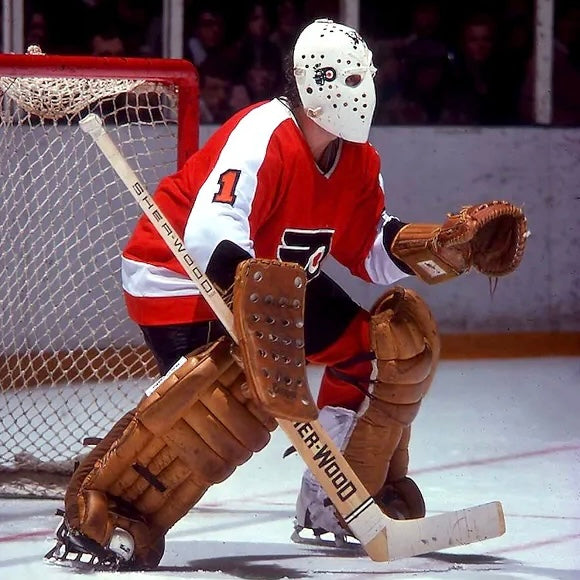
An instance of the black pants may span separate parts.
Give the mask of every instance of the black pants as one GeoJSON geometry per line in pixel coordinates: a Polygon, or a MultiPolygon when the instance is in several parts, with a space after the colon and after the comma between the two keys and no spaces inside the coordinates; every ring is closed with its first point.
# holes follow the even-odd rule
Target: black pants
{"type": "MultiPolygon", "coordinates": [[[[321,352],[335,342],[343,333],[361,309],[338,284],[332,281],[326,274],[322,273],[309,282],[306,291],[305,318],[305,348],[307,356],[321,352]]],[[[161,374],[165,374],[179,358],[223,336],[227,332],[218,321],[156,326],[141,326],[146,343],[154,355],[161,374]]]]}

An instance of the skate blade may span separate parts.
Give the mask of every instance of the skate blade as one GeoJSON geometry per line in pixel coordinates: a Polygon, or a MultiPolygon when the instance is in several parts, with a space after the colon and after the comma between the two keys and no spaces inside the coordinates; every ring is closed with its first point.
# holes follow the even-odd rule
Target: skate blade
{"type": "Polygon", "coordinates": [[[104,571],[117,571],[119,568],[119,562],[113,559],[106,560],[102,560],[96,555],[67,548],[67,545],[59,541],[54,547],[45,554],[43,560],[47,565],[89,572],[104,571]]]}
{"type": "Polygon", "coordinates": [[[89,554],[70,553],[62,556],[57,556],[46,554],[42,560],[48,565],[53,566],[71,569],[76,569],[86,571],[95,571],[99,570],[99,566],[89,554]]]}
{"type": "Polygon", "coordinates": [[[354,553],[363,553],[363,548],[356,538],[345,534],[335,534],[331,532],[317,533],[310,529],[306,528],[295,528],[291,536],[291,540],[295,543],[305,545],[330,548],[348,551],[354,553]]]}

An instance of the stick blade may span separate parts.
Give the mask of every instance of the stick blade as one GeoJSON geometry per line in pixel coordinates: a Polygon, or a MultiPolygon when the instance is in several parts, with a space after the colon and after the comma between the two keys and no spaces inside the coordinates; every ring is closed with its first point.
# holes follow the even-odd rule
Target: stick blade
{"type": "Polygon", "coordinates": [[[495,501],[461,510],[414,520],[389,520],[385,528],[388,545],[388,561],[415,556],[444,549],[473,543],[501,536],[506,532],[505,519],[502,505],[499,501],[495,501]]]}

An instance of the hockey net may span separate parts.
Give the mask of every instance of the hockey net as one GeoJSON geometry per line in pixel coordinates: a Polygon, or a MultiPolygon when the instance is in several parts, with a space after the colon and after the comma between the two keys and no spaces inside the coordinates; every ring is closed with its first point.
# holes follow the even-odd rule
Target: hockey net
{"type": "Polygon", "coordinates": [[[60,57],[30,54],[26,55],[0,55],[0,254],[2,261],[0,295],[2,324],[0,334],[0,496],[60,497],[75,462],[86,450],[83,439],[103,436],[120,416],[134,406],[155,376],[155,366],[136,325],[127,320],[120,283],[120,252],[141,212],[91,140],[78,128],[78,120],[90,111],[102,116],[107,129],[142,181],[153,190],[162,176],[174,171],[196,149],[198,140],[197,77],[191,64],[179,60],[123,59],[88,57],[60,57]]]}

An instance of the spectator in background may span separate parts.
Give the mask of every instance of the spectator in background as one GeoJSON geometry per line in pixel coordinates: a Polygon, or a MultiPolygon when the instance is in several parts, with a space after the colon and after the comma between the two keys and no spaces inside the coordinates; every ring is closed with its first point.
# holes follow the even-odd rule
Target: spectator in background
{"type": "Polygon", "coordinates": [[[151,8],[152,0],[100,0],[95,2],[90,12],[89,22],[92,27],[91,42],[90,48],[93,54],[97,51],[102,50],[103,54],[120,55],[136,57],[150,54],[150,49],[147,45],[147,35],[154,12],[151,8]]]}
{"type": "Polygon", "coordinates": [[[526,76],[527,64],[533,52],[534,35],[533,20],[533,4],[528,0],[509,0],[504,10],[500,26],[500,31],[498,47],[501,58],[503,73],[502,77],[503,83],[502,89],[509,118],[515,122],[520,122],[519,105],[519,100],[526,76]]]}
{"type": "Polygon", "coordinates": [[[271,32],[271,25],[268,16],[267,3],[258,1],[250,3],[245,22],[245,27],[243,31],[237,47],[240,58],[243,62],[258,61],[262,60],[267,54],[271,58],[277,58],[281,64],[281,56],[280,49],[269,39],[271,32]]]}
{"type": "Polygon", "coordinates": [[[252,2],[249,8],[245,22],[245,29],[236,47],[237,59],[237,69],[241,72],[238,81],[245,84],[250,80],[253,86],[245,85],[249,93],[259,95],[259,100],[275,97],[282,77],[282,57],[279,47],[270,40],[271,26],[268,17],[267,6],[265,2],[252,2]]]}
{"type": "Polygon", "coordinates": [[[411,32],[406,41],[407,45],[419,39],[429,39],[442,41],[441,26],[441,8],[439,2],[425,0],[417,3],[412,12],[411,32]]]}
{"type": "Polygon", "coordinates": [[[283,58],[292,50],[299,31],[302,25],[301,17],[297,6],[295,0],[280,0],[277,6],[277,12],[276,25],[270,36],[270,41],[274,43],[278,48],[283,58]]]}
{"type": "Polygon", "coordinates": [[[111,16],[108,18],[106,12],[103,12],[95,23],[95,29],[90,42],[91,54],[94,56],[121,56],[126,55],[126,51],[124,42],[121,36],[120,26],[117,20],[111,16]]]}
{"type": "MultiPolygon", "coordinates": [[[[554,34],[552,84],[552,124],[558,126],[580,126],[580,7],[571,3],[556,11],[554,34]]],[[[522,90],[520,106],[521,116],[524,122],[534,123],[534,102],[535,68],[534,60],[532,57],[528,64],[528,73],[522,90]]]]}
{"type": "Polygon", "coordinates": [[[149,3],[150,8],[147,13],[147,18],[148,22],[143,34],[143,43],[141,47],[141,55],[145,57],[162,57],[163,51],[163,19],[161,2],[151,0],[149,3]]]}
{"type": "Polygon", "coordinates": [[[25,40],[25,49],[33,45],[39,46],[44,52],[49,48],[47,40],[48,38],[47,25],[46,18],[43,12],[39,11],[34,11],[30,16],[26,27],[25,40]]]}
{"type": "Polygon", "coordinates": [[[454,66],[453,87],[455,101],[466,119],[466,123],[489,125],[512,123],[517,120],[515,110],[511,110],[508,92],[505,88],[506,74],[496,49],[496,23],[488,14],[478,14],[468,18],[461,27],[459,48],[454,66]]]}
{"type": "Polygon", "coordinates": [[[377,101],[374,118],[374,123],[378,125],[397,123],[394,110],[399,109],[402,104],[402,84],[404,75],[402,53],[399,43],[389,39],[382,39],[374,42],[372,47],[374,60],[377,71],[375,78],[377,101]]]}
{"type": "Polygon", "coordinates": [[[376,117],[377,122],[389,124],[427,125],[450,124],[460,124],[464,122],[462,112],[457,110],[449,92],[447,83],[448,71],[448,54],[443,44],[433,39],[422,38],[415,40],[406,47],[404,55],[404,71],[402,75],[402,89],[396,92],[379,105],[376,117]]]}
{"type": "Polygon", "coordinates": [[[443,104],[446,99],[447,45],[442,41],[441,22],[441,11],[439,3],[432,0],[421,0],[412,7],[410,14],[410,29],[404,33],[391,39],[382,39],[377,41],[375,47],[378,72],[376,81],[378,102],[375,123],[400,124],[439,124],[443,111],[443,104]]]}
{"type": "Polygon", "coordinates": [[[393,46],[398,49],[403,49],[417,41],[429,40],[438,43],[447,51],[447,45],[443,40],[443,36],[441,28],[441,9],[439,3],[431,0],[421,0],[412,8],[410,16],[410,30],[404,34],[399,36],[395,36],[392,40],[393,46]]]}
{"type": "Polygon", "coordinates": [[[125,49],[123,41],[118,34],[103,31],[94,35],[91,41],[92,52],[90,53],[94,56],[112,56],[116,57],[125,55],[125,49]]]}
{"type": "Polygon", "coordinates": [[[200,78],[200,123],[220,124],[226,121],[236,111],[250,104],[250,100],[243,86],[236,86],[233,81],[234,77],[230,61],[221,55],[213,55],[206,58],[199,68],[200,78]]]}
{"type": "Polygon", "coordinates": [[[59,0],[57,9],[54,2],[47,0],[32,0],[25,3],[25,19],[24,40],[26,45],[39,44],[42,51],[48,54],[86,54],[90,51],[89,42],[91,34],[86,5],[79,0],[59,0]]]}
{"type": "Polygon", "coordinates": [[[195,17],[186,16],[186,23],[193,19],[193,29],[186,39],[184,54],[185,57],[198,67],[202,65],[207,58],[211,56],[220,57],[225,53],[225,27],[223,14],[218,8],[208,5],[201,8],[195,17]]]}
{"type": "Polygon", "coordinates": [[[279,95],[282,88],[282,77],[280,67],[280,62],[277,56],[269,56],[265,53],[260,60],[251,61],[245,71],[243,81],[249,97],[250,102],[257,102],[271,99],[279,95]]]}
{"type": "Polygon", "coordinates": [[[324,18],[331,19],[337,22],[341,22],[341,9],[339,0],[307,0],[304,4],[304,17],[307,22],[312,21],[318,18],[324,18]]]}
{"type": "Polygon", "coordinates": [[[151,7],[153,0],[114,0],[113,5],[115,14],[120,26],[121,36],[127,56],[141,56],[148,53],[147,42],[147,33],[149,29],[149,24],[153,15],[151,7]]]}

